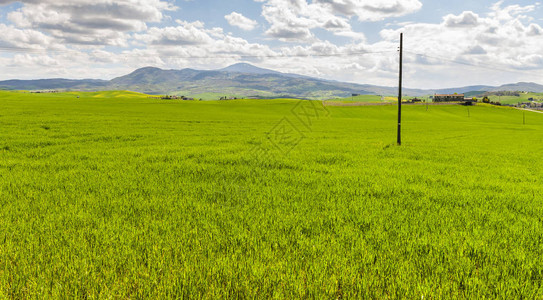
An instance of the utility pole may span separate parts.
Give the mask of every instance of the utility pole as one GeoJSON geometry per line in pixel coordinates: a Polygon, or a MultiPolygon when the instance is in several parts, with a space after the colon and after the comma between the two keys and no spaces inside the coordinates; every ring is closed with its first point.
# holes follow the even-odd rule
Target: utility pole
{"type": "Polygon", "coordinates": [[[428,104],[429,100],[429,97],[427,97],[426,101],[425,99],[426,105],[426,111],[428,111],[428,107],[429,103],[428,104]]]}
{"type": "Polygon", "coordinates": [[[399,53],[400,51],[399,62],[399,84],[398,105],[398,119],[397,138],[397,144],[401,146],[401,117],[402,95],[402,87],[403,55],[403,33],[401,33],[400,36],[400,46],[399,53]]]}

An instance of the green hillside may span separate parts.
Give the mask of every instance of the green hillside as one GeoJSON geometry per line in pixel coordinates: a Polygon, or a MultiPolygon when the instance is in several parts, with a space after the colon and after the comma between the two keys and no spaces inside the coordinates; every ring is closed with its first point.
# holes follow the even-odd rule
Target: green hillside
{"type": "MultiPolygon", "coordinates": [[[[359,102],[374,102],[376,103],[383,102],[382,97],[378,95],[360,95],[356,96],[333,99],[333,101],[341,101],[348,102],[352,101],[359,102]]],[[[391,97],[385,97],[385,102],[391,101],[391,97]]]]}
{"type": "Polygon", "coordinates": [[[543,147],[543,115],[501,107],[423,106],[404,106],[403,146],[396,146],[396,106],[334,107],[323,108],[321,102],[287,100],[191,101],[163,101],[123,92],[101,93],[36,94],[0,92],[0,285],[0,298],[16,299],[39,298],[209,298],[315,298],[319,299],[522,298],[543,298],[543,218],[543,167],[538,160],[543,147]]]}
{"type": "MultiPolygon", "coordinates": [[[[327,100],[348,97],[353,94],[370,95],[397,95],[398,87],[380,86],[327,80],[330,78],[315,78],[296,74],[284,73],[272,70],[260,68],[246,63],[239,63],[217,70],[199,70],[188,68],[180,70],[166,70],[154,67],[143,67],[125,75],[108,80],[85,79],[81,80],[65,79],[11,80],[0,81],[0,90],[44,90],[77,91],[127,90],[156,95],[174,95],[190,97],[206,100],[217,100],[224,96],[242,98],[272,98],[291,97],[299,99],[327,100]]],[[[490,86],[478,85],[452,88],[436,89],[414,89],[403,86],[403,93],[412,97],[425,97],[436,94],[444,94],[463,93],[470,97],[488,92],[507,91],[518,91],[543,92],[543,85],[527,82],[512,83],[499,86],[490,86]]]]}
{"type": "Polygon", "coordinates": [[[528,102],[530,98],[531,98],[538,101],[543,101],[543,93],[520,93],[519,96],[506,96],[490,95],[489,98],[490,100],[495,102],[499,102],[503,104],[517,104],[520,102],[528,102]]]}

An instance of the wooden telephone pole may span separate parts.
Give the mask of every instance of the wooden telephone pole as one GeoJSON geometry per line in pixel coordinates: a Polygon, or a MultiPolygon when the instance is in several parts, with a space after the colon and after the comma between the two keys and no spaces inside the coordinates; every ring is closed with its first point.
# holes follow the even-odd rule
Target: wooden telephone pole
{"type": "Polygon", "coordinates": [[[401,146],[401,118],[402,96],[402,83],[403,53],[403,33],[401,33],[400,36],[400,48],[399,53],[400,51],[399,62],[399,84],[398,105],[398,119],[397,144],[401,146]]]}

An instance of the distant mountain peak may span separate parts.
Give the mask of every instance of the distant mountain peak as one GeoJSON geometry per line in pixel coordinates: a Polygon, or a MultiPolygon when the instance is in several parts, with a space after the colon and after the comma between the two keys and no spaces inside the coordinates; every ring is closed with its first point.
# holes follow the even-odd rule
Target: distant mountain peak
{"type": "MultiPolygon", "coordinates": [[[[284,73],[262,68],[246,63],[238,63],[219,70],[198,70],[185,68],[181,70],[146,67],[138,69],[129,74],[108,81],[96,80],[52,79],[32,80],[16,80],[0,81],[0,89],[17,90],[41,90],[45,89],[54,90],[129,90],[151,94],[172,94],[181,93],[185,95],[209,94],[246,96],[251,97],[289,97],[319,99],[327,99],[337,97],[347,97],[354,93],[359,94],[392,95],[398,91],[396,87],[365,85],[328,80],[288,73],[284,73]]],[[[543,92],[543,85],[529,82],[518,82],[497,87],[481,85],[448,89],[434,89],[430,90],[412,89],[404,89],[405,93],[411,96],[419,96],[433,94],[470,93],[474,95],[486,92],[501,91],[518,91],[543,92]]]]}
{"type": "Polygon", "coordinates": [[[148,67],[144,67],[137,69],[131,73],[138,73],[154,71],[162,71],[162,69],[156,67],[146,66],[148,67]]]}
{"type": "Polygon", "coordinates": [[[235,64],[219,70],[219,71],[232,72],[240,73],[261,74],[281,74],[281,72],[279,72],[272,70],[262,68],[246,63],[238,63],[236,64],[235,64]]]}

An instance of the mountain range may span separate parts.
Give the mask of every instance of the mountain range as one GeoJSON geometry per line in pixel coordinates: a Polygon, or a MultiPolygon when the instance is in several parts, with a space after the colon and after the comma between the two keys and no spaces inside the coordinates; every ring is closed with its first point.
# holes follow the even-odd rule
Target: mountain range
{"type": "MultiPolygon", "coordinates": [[[[346,97],[356,94],[397,95],[397,87],[391,87],[349,83],[322,79],[264,69],[245,63],[240,63],[222,69],[214,70],[197,70],[193,69],[167,70],[151,67],[140,68],[129,74],[109,80],[84,79],[80,80],[62,79],[16,80],[0,81],[0,89],[11,90],[72,90],[87,91],[110,90],[127,90],[149,94],[190,95],[214,94],[219,95],[234,95],[240,97],[258,97],[262,98],[289,97],[313,99],[328,99],[346,97]]],[[[431,90],[404,88],[404,94],[411,96],[418,96],[434,94],[465,93],[503,91],[518,91],[543,92],[543,86],[535,83],[520,82],[515,84],[509,84],[496,87],[483,85],[431,90]]]]}

